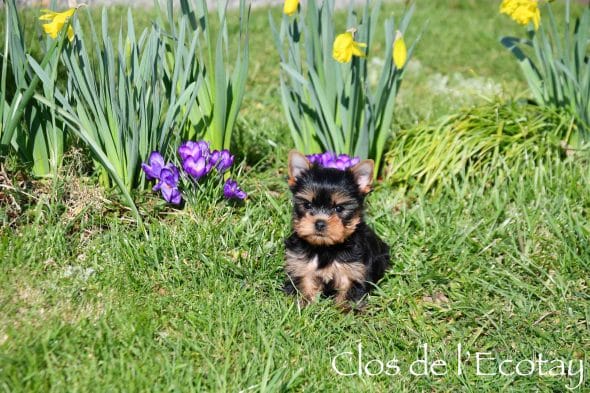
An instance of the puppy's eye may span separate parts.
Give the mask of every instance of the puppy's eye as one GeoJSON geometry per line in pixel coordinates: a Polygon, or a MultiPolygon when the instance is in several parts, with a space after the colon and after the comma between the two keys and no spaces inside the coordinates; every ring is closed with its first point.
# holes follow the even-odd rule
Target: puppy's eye
{"type": "Polygon", "coordinates": [[[335,212],[340,213],[344,211],[344,207],[340,205],[336,205],[338,206],[334,207],[334,211],[337,211],[335,212]]]}
{"type": "Polygon", "coordinates": [[[303,205],[304,209],[309,210],[313,207],[312,206],[310,202],[307,202],[303,203],[303,205]]]}

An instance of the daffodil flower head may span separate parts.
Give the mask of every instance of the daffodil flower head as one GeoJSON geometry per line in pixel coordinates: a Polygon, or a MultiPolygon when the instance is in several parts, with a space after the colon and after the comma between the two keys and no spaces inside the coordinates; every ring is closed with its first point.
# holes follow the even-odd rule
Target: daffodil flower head
{"type": "Polygon", "coordinates": [[[541,17],[538,5],[538,0],[503,0],[500,7],[500,13],[502,13],[510,16],[513,20],[522,25],[528,25],[532,20],[535,30],[537,30],[540,24],[541,17]]]}
{"type": "MultiPolygon", "coordinates": [[[[46,9],[40,11],[44,14],[39,17],[39,20],[48,22],[42,25],[44,30],[51,38],[55,39],[68,21],[72,17],[76,11],[78,7],[74,7],[62,12],[57,12],[46,9]]],[[[73,40],[74,34],[73,28],[69,24],[67,34],[70,41],[73,40]]]]}
{"type": "Polygon", "coordinates": [[[297,12],[299,4],[299,0],[285,0],[283,11],[286,15],[290,16],[297,12]]]}
{"type": "Polygon", "coordinates": [[[365,57],[365,52],[361,49],[366,47],[366,44],[354,41],[353,34],[354,30],[350,30],[346,32],[338,35],[337,35],[334,41],[333,48],[333,58],[337,61],[341,63],[347,63],[351,61],[353,55],[360,57],[365,57]]]}
{"type": "Polygon", "coordinates": [[[403,68],[406,63],[407,59],[407,49],[402,33],[397,30],[395,39],[393,45],[393,59],[395,66],[399,69],[403,68]]]}

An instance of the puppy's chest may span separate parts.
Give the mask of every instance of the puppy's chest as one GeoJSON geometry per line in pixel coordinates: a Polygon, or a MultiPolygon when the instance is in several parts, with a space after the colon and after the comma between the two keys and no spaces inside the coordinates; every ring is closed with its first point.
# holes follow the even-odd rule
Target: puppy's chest
{"type": "Polygon", "coordinates": [[[311,279],[318,284],[331,285],[337,288],[341,287],[345,287],[352,283],[357,282],[365,282],[366,268],[362,261],[345,261],[339,260],[337,256],[330,258],[323,255],[308,255],[304,253],[298,253],[291,250],[287,250],[286,259],[286,270],[289,275],[294,278],[306,278],[311,279]]]}

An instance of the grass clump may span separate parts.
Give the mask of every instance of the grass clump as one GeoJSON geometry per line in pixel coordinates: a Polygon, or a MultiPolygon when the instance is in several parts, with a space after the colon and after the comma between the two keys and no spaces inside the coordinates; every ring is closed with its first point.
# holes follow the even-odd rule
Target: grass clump
{"type": "Polygon", "coordinates": [[[425,190],[439,187],[452,181],[453,177],[466,174],[477,174],[483,171],[511,168],[538,162],[547,155],[559,154],[564,151],[571,152],[568,143],[573,126],[571,120],[559,114],[540,107],[516,102],[499,103],[495,102],[464,110],[458,113],[445,117],[436,125],[425,124],[399,131],[386,157],[386,166],[384,176],[389,183],[423,184],[425,190]]]}

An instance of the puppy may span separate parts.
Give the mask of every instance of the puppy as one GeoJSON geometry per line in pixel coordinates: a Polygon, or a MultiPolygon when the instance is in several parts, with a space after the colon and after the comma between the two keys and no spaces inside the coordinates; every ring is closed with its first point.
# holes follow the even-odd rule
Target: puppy
{"type": "Polygon", "coordinates": [[[295,151],[290,151],[288,164],[289,178],[288,182],[293,196],[293,206],[292,233],[286,240],[286,257],[285,270],[287,277],[283,290],[289,294],[300,293],[303,306],[315,300],[319,295],[334,298],[337,305],[347,310],[359,303],[372,288],[383,276],[389,265],[389,247],[364,223],[364,199],[371,189],[374,166],[373,160],[364,160],[351,168],[343,170],[312,165],[304,155],[295,151]]]}

